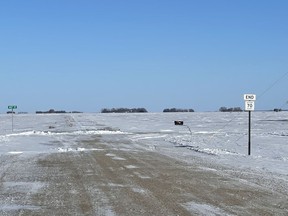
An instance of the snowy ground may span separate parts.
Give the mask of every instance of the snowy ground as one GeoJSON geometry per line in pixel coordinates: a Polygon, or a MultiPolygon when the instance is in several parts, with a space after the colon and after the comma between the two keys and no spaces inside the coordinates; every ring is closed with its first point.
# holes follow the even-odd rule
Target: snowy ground
{"type": "MultiPolygon", "coordinates": [[[[278,183],[288,183],[288,112],[252,112],[252,145],[251,156],[248,156],[247,136],[248,126],[248,113],[210,113],[160,113],[138,114],[71,114],[37,115],[32,114],[14,115],[14,127],[12,132],[11,115],[0,115],[0,157],[1,161],[14,156],[21,156],[21,158],[34,158],[44,154],[99,151],[104,149],[81,146],[77,144],[83,141],[101,138],[102,142],[111,144],[113,151],[119,150],[123,152],[136,152],[140,150],[144,152],[154,152],[190,164],[195,163],[195,159],[225,167],[243,175],[253,173],[260,179],[269,177],[269,187],[279,187],[278,183]],[[174,120],[184,120],[184,126],[174,126],[174,120]],[[124,146],[123,139],[126,142],[124,146]]],[[[198,209],[201,214],[216,215],[222,215],[221,210],[210,205],[189,202],[182,205],[189,211],[194,212],[198,209]]],[[[3,188],[24,187],[30,187],[24,183],[2,182],[3,188]]],[[[104,155],[118,162],[126,160],[113,152],[104,155]]],[[[0,202],[0,210],[23,208],[18,206],[13,206],[0,202]]],[[[109,205],[102,215],[115,215],[109,205]]],[[[37,182],[30,190],[35,191],[44,186],[37,182]]],[[[124,167],[131,170],[138,167],[130,164],[124,167]]],[[[146,192],[139,188],[133,188],[134,192],[141,193],[146,192]]],[[[204,169],[217,173],[217,169],[207,167],[204,169]]],[[[29,206],[29,210],[37,210],[38,206],[29,206]]],[[[135,174],[145,180],[145,175],[135,174]]],[[[5,164],[5,169],[9,171],[9,164],[5,164]]],[[[4,177],[4,171],[2,171],[2,181],[4,177]]]]}
{"type": "Polygon", "coordinates": [[[164,113],[124,115],[119,114],[107,115],[94,115],[87,117],[92,121],[118,129],[123,132],[132,133],[129,138],[137,143],[142,143],[151,147],[163,148],[171,157],[177,151],[177,147],[185,147],[187,150],[184,156],[191,155],[202,157],[208,160],[212,160],[218,163],[243,168],[253,169],[281,174],[288,175],[288,112],[277,113],[271,112],[256,112],[252,113],[252,139],[251,156],[248,156],[248,113],[211,113],[182,113],[178,114],[168,113],[164,113]],[[185,125],[180,127],[174,125],[174,120],[183,120],[185,125]]]}

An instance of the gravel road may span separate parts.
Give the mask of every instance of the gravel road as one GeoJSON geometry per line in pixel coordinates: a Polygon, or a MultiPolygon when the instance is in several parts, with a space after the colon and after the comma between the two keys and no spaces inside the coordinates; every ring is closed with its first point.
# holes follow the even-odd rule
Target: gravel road
{"type": "Polygon", "coordinates": [[[157,151],[138,148],[132,149],[128,147],[129,143],[125,139],[125,135],[120,136],[116,141],[110,142],[99,137],[78,142],[74,151],[34,154],[4,155],[0,156],[1,169],[0,174],[0,215],[19,215],[23,216],[44,215],[106,215],[110,216],[117,215],[123,216],[148,215],[229,215],[288,215],[287,188],[287,181],[270,177],[264,178],[251,171],[236,171],[229,168],[205,162],[195,158],[193,163],[174,159],[157,151]],[[85,151],[75,151],[79,148],[85,148],[85,151]]]}

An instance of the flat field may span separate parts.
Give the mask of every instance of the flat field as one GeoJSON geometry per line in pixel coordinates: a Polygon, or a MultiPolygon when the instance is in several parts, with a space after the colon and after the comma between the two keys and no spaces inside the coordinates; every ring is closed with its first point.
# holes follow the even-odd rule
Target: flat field
{"type": "Polygon", "coordinates": [[[247,156],[248,150],[248,113],[210,113],[160,113],[138,114],[88,114],[14,115],[13,132],[11,115],[0,115],[0,215],[106,215],[110,216],[121,215],[226,215],[288,215],[288,112],[252,112],[252,142],[251,155],[247,156]],[[173,125],[176,120],[185,121],[183,126],[173,125]]]}

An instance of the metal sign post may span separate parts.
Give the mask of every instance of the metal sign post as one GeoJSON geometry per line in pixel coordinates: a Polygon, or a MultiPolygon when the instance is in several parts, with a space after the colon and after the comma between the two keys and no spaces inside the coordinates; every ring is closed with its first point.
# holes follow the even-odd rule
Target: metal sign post
{"type": "Polygon", "coordinates": [[[251,155],[251,111],[254,111],[255,107],[255,105],[256,95],[252,94],[246,94],[244,95],[245,105],[245,111],[248,111],[248,155],[251,155]]]}
{"type": "Polygon", "coordinates": [[[11,109],[12,117],[12,133],[14,129],[14,118],[13,113],[14,115],[14,109],[17,109],[17,106],[15,105],[11,105],[7,107],[9,108],[7,109],[11,109]]]}
{"type": "Polygon", "coordinates": [[[251,153],[251,111],[248,111],[249,115],[249,119],[248,130],[248,155],[252,154],[251,153]]]}

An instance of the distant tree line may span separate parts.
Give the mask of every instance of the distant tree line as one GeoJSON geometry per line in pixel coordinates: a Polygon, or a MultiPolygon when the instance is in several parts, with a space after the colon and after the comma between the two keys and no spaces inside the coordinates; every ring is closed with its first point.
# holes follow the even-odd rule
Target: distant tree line
{"type": "Polygon", "coordinates": [[[288,109],[276,108],[275,107],[273,111],[275,112],[288,111],[288,109]]]}
{"type": "Polygon", "coordinates": [[[192,109],[186,109],[172,108],[167,108],[162,111],[164,112],[194,112],[194,110],[192,109]]]}
{"type": "Polygon", "coordinates": [[[239,107],[230,108],[224,107],[222,107],[218,110],[221,112],[242,112],[243,110],[239,107]]]}
{"type": "Polygon", "coordinates": [[[62,110],[61,111],[57,111],[53,109],[51,109],[47,111],[36,111],[36,114],[54,114],[55,113],[59,114],[62,113],[60,114],[65,113],[67,112],[62,110]]]}
{"type": "Polygon", "coordinates": [[[14,110],[12,113],[12,111],[8,111],[7,114],[13,114],[11,113],[15,114],[14,110]]]}
{"type": "Polygon", "coordinates": [[[58,111],[53,109],[51,109],[47,111],[36,111],[36,114],[58,114],[73,113],[83,113],[78,111],[67,112],[63,110],[58,111]]]}
{"type": "Polygon", "coordinates": [[[105,108],[101,110],[101,113],[147,113],[148,111],[144,108],[131,108],[133,109],[125,108],[113,108],[111,109],[105,108]]]}

